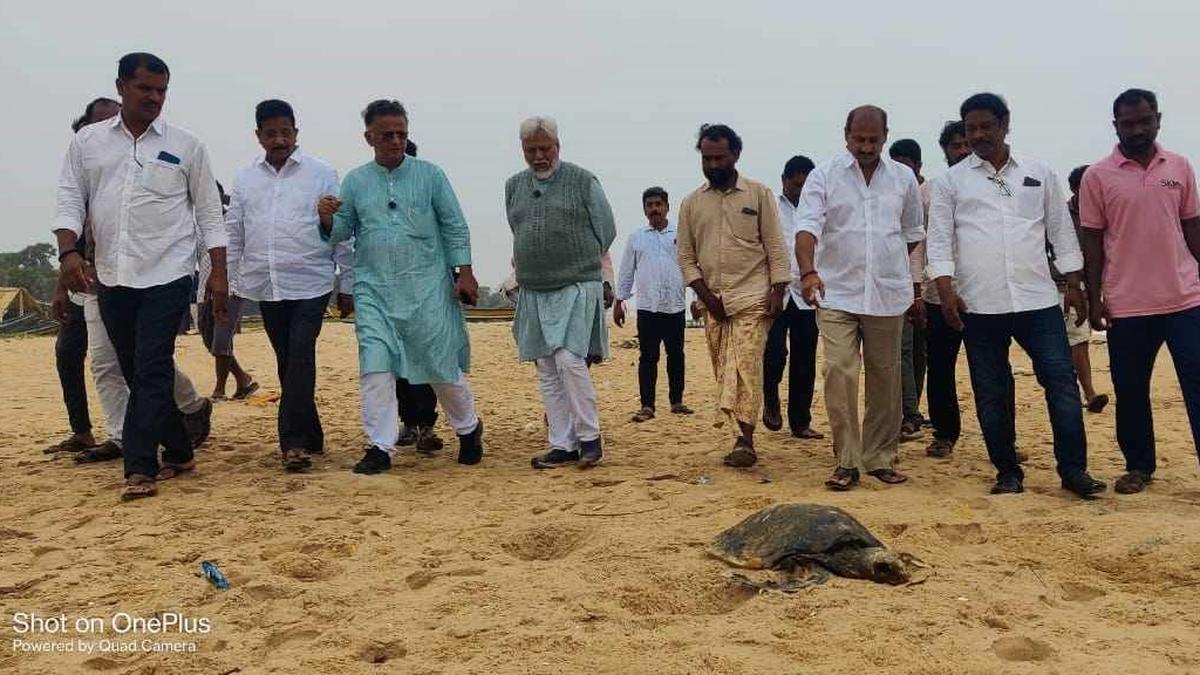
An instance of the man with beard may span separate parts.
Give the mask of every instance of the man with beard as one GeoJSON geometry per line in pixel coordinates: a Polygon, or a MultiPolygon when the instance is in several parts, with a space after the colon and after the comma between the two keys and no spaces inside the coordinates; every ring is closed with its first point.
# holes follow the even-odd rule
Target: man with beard
{"type": "Polygon", "coordinates": [[[990,458],[998,473],[992,494],[1022,493],[1024,476],[1015,451],[1015,423],[1008,403],[1011,343],[1014,339],[1030,357],[1039,383],[1044,389],[1052,428],[1057,469],[1063,488],[1087,498],[1107,488],[1087,473],[1087,443],[1062,313],[1073,308],[1081,319],[1088,314],[1080,285],[1083,260],[1057,175],[1045,163],[1012,152],[1006,142],[1010,118],[1008,106],[999,96],[986,92],[968,98],[959,109],[973,154],[952,168],[933,188],[930,211],[927,275],[938,285],[942,315],[951,329],[965,330],[964,337],[978,417],[990,458]],[[1054,246],[1060,271],[1067,277],[1066,300],[1060,308],[1058,291],[1051,277],[1045,249],[1047,240],[1054,246]]]}
{"type": "Polygon", "coordinates": [[[908,478],[896,470],[896,457],[902,418],[900,364],[901,342],[905,314],[924,324],[924,305],[914,294],[909,255],[925,235],[917,179],[910,168],[882,155],[887,139],[887,114],[880,107],[865,105],[851,110],[843,128],[846,150],[811,172],[802,194],[796,248],[802,279],[804,301],[817,308],[825,352],[825,398],[838,464],[825,485],[832,490],[846,491],[858,484],[860,466],[869,475],[886,484],[902,484],[908,478]],[[858,398],[859,373],[865,368],[864,413],[860,422],[858,398]]]}
{"type": "Polygon", "coordinates": [[[1197,198],[1196,176],[1188,160],[1155,143],[1162,119],[1154,92],[1131,88],[1117,97],[1113,105],[1113,124],[1119,143],[1108,157],[1090,166],[1082,180],[1080,214],[1084,237],[1092,327],[1107,331],[1111,375],[1115,393],[1117,441],[1126,461],[1126,473],[1117,480],[1114,490],[1125,495],[1140,492],[1152,481],[1156,465],[1156,449],[1150,401],[1150,383],[1156,357],[1165,341],[1171,354],[1191,426],[1194,449],[1200,453],[1200,266],[1200,202],[1197,198]]]}
{"type": "Polygon", "coordinates": [[[716,427],[727,426],[735,437],[733,449],[723,458],[726,466],[747,468],[758,462],[753,433],[762,411],[763,391],[763,358],[766,335],[773,320],[781,313],[791,270],[774,196],[768,187],[740,174],[735,167],[742,149],[742,138],[726,124],[702,125],[696,146],[701,156],[702,171],[707,182],[687,196],[681,205],[678,229],[678,257],[684,280],[696,293],[707,314],[705,334],[717,384],[716,427]]]}
{"type": "Polygon", "coordinates": [[[535,362],[548,425],[549,449],[530,460],[535,469],[549,469],[572,465],[589,469],[604,460],[596,393],[588,367],[588,360],[607,358],[608,350],[602,258],[615,238],[615,224],[609,203],[597,178],[587,170],[559,158],[561,148],[557,123],[548,117],[532,117],[520,124],[519,135],[527,168],[510,177],[505,184],[505,203],[508,222],[513,234],[513,261],[520,292],[513,327],[520,360],[535,362]]]}

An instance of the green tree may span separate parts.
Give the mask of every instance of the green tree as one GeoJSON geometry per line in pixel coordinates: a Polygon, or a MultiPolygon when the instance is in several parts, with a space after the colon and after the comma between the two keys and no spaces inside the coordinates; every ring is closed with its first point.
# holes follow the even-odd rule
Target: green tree
{"type": "Polygon", "coordinates": [[[38,300],[48,302],[52,300],[57,277],[55,247],[47,242],[28,246],[20,251],[0,253],[0,287],[24,287],[38,300]]]}

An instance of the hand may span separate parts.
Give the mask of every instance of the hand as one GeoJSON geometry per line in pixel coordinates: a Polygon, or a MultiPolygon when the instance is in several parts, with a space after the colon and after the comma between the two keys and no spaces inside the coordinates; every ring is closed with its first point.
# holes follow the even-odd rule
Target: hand
{"type": "Polygon", "coordinates": [[[786,290],[786,286],[777,286],[770,289],[767,295],[767,317],[773,319],[779,316],[783,312],[784,294],[786,290]]]}
{"type": "Polygon", "coordinates": [[[331,231],[334,214],[338,211],[342,203],[336,196],[327,195],[322,197],[317,204],[317,210],[319,217],[322,231],[327,234],[331,231]]]}
{"type": "Polygon", "coordinates": [[[697,300],[692,302],[690,306],[690,311],[693,321],[699,321],[701,318],[702,307],[701,303],[697,300]]]}
{"type": "Polygon", "coordinates": [[[610,309],[613,305],[615,297],[610,282],[603,282],[603,296],[605,309],[610,309]]]}
{"type": "Polygon", "coordinates": [[[228,286],[226,273],[225,269],[213,269],[207,280],[205,291],[205,301],[211,303],[214,319],[219,322],[224,323],[228,322],[228,286]]]}
{"type": "Polygon", "coordinates": [[[907,311],[907,315],[910,321],[915,325],[922,328],[926,327],[927,321],[927,309],[923,299],[918,297],[914,299],[913,303],[907,311]]]}
{"type": "Polygon", "coordinates": [[[1074,309],[1076,313],[1076,318],[1075,325],[1078,327],[1083,325],[1089,316],[1086,297],[1078,286],[1072,287],[1068,286],[1065,293],[1063,308],[1064,314],[1068,313],[1070,309],[1074,309]]]}
{"type": "Polygon", "coordinates": [[[715,321],[722,322],[728,319],[723,303],[720,297],[708,290],[705,295],[701,296],[700,298],[708,312],[715,321]]]}
{"type": "Polygon", "coordinates": [[[943,299],[942,308],[943,318],[949,327],[958,332],[962,332],[964,328],[964,324],[961,315],[967,311],[967,307],[960,297],[956,292],[952,291],[948,299],[943,299]]]}
{"type": "Polygon", "coordinates": [[[352,294],[339,293],[337,297],[337,306],[339,314],[339,318],[345,318],[354,313],[354,302],[352,294]]]}
{"type": "Polygon", "coordinates": [[[819,274],[814,271],[804,276],[802,283],[802,298],[809,306],[821,308],[820,300],[823,300],[825,296],[825,288],[822,280],[819,274]]]}
{"type": "Polygon", "coordinates": [[[470,267],[461,267],[459,273],[456,283],[456,294],[460,301],[468,305],[473,306],[477,305],[479,299],[478,284],[470,267]]]}
{"type": "Polygon", "coordinates": [[[625,323],[626,317],[623,300],[616,300],[613,306],[613,320],[616,326],[623,327],[625,323]]]}
{"type": "Polygon", "coordinates": [[[60,283],[55,286],[51,308],[52,316],[60,323],[66,323],[68,319],[68,305],[70,302],[66,289],[60,283]]]}
{"type": "Polygon", "coordinates": [[[1093,330],[1098,331],[1107,331],[1111,326],[1112,322],[1112,318],[1104,300],[1099,300],[1091,305],[1090,314],[1090,323],[1093,330]]]}
{"type": "Polygon", "coordinates": [[[76,251],[64,256],[60,264],[59,276],[60,284],[69,290],[79,292],[92,292],[92,281],[88,269],[89,265],[82,255],[76,251]]]}

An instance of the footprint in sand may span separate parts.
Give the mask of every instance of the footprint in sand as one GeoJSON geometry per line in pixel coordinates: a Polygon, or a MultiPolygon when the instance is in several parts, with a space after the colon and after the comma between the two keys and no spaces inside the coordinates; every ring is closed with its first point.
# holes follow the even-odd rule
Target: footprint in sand
{"type": "Polygon", "coordinates": [[[1057,654],[1052,646],[1046,643],[1026,637],[1009,637],[1001,638],[993,642],[992,649],[999,658],[1009,661],[1044,661],[1052,658],[1057,654]]]}
{"type": "Polygon", "coordinates": [[[407,649],[397,639],[386,643],[380,642],[373,642],[362,648],[359,652],[359,659],[368,663],[377,664],[384,663],[388,661],[405,657],[407,654],[407,649]]]}
{"type": "Polygon", "coordinates": [[[324,559],[299,553],[282,553],[270,565],[272,571],[280,575],[303,581],[316,581],[329,578],[340,573],[340,567],[324,559]]]}
{"type": "Polygon", "coordinates": [[[1062,599],[1066,601],[1077,602],[1089,601],[1106,595],[1106,591],[1088,585],[1070,582],[1065,582],[1061,584],[1062,590],[1062,599]]]}
{"type": "Polygon", "coordinates": [[[948,524],[940,523],[933,526],[934,530],[943,538],[952,543],[971,544],[978,544],[987,543],[988,537],[979,523],[972,522],[964,524],[948,524]]]}
{"type": "Polygon", "coordinates": [[[526,561],[539,560],[543,561],[559,559],[565,557],[581,546],[586,538],[586,529],[548,525],[529,529],[502,543],[501,547],[513,556],[526,561]]]}

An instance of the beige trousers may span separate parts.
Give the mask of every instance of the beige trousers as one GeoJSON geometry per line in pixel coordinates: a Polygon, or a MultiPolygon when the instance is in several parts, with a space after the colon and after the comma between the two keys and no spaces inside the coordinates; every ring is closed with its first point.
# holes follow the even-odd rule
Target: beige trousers
{"type": "Polygon", "coordinates": [[[902,419],[902,391],[900,375],[900,356],[904,316],[880,317],[859,315],[832,309],[818,309],[818,318],[824,350],[824,398],[839,466],[846,468],[861,468],[866,471],[894,468],[902,419]],[[858,412],[858,392],[859,374],[865,364],[865,413],[861,427],[858,412]]]}

